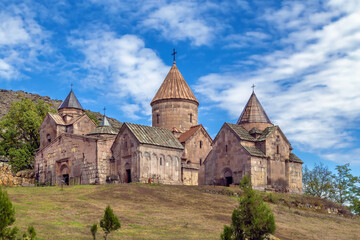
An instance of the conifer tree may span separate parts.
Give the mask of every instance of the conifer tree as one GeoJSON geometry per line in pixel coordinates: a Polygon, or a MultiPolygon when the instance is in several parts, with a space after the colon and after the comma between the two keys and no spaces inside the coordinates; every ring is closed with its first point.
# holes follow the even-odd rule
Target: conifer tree
{"type": "Polygon", "coordinates": [[[238,208],[234,209],[232,216],[232,221],[231,226],[224,226],[224,231],[221,235],[221,240],[237,240],[246,239],[253,240],[264,239],[269,234],[274,232],[276,227],[275,224],[274,216],[269,207],[264,203],[262,198],[252,189],[251,183],[249,177],[245,176],[240,183],[240,188],[244,191],[244,195],[239,199],[239,204],[238,208]]]}
{"type": "Polygon", "coordinates": [[[0,188],[0,239],[7,239],[11,240],[15,239],[18,230],[16,227],[12,228],[10,227],[15,221],[15,210],[8,196],[7,192],[2,190],[1,185],[0,188]]]}
{"type": "Polygon", "coordinates": [[[98,229],[97,224],[93,224],[93,225],[90,230],[92,234],[93,238],[93,240],[96,240],[96,236],[97,230],[98,229]]]}
{"type": "Polygon", "coordinates": [[[110,206],[107,206],[105,210],[104,217],[104,218],[100,220],[100,226],[103,230],[105,234],[104,237],[105,240],[107,239],[107,236],[110,232],[115,231],[121,227],[120,223],[118,219],[114,214],[113,211],[110,206]]]}

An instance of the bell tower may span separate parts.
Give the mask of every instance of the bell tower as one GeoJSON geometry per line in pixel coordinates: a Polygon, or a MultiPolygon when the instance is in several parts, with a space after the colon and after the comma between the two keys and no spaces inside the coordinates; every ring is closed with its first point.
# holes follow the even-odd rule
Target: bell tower
{"type": "Polygon", "coordinates": [[[174,61],[170,70],[155,96],[151,102],[152,110],[152,126],[165,128],[177,133],[182,133],[186,131],[191,127],[198,124],[198,107],[199,103],[177,67],[174,61]]]}

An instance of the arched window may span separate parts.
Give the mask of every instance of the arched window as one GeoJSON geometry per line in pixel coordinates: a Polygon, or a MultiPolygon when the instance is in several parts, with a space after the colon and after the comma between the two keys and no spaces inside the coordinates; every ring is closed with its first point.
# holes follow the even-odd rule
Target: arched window
{"type": "Polygon", "coordinates": [[[225,146],[225,151],[228,152],[228,145],[225,146]]]}
{"type": "Polygon", "coordinates": [[[190,115],[190,123],[192,123],[192,113],[188,114],[190,115]]]}
{"type": "Polygon", "coordinates": [[[160,115],[158,114],[156,115],[157,121],[156,119],[157,123],[158,125],[160,121],[160,115]]]}
{"type": "Polygon", "coordinates": [[[50,144],[51,140],[51,135],[49,134],[47,134],[47,140],[50,144]]]}
{"type": "Polygon", "coordinates": [[[160,166],[163,164],[162,157],[160,157],[160,166]]]}
{"type": "Polygon", "coordinates": [[[200,150],[202,147],[202,141],[200,141],[199,144],[200,150]]]}
{"type": "Polygon", "coordinates": [[[279,145],[275,146],[277,147],[277,154],[279,154],[279,145]]]}
{"type": "Polygon", "coordinates": [[[200,166],[202,166],[202,159],[200,157],[200,166]]]}

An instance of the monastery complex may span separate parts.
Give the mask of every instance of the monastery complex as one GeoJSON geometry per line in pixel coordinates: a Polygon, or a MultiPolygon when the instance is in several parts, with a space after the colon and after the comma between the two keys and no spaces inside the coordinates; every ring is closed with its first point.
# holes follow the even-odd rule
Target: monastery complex
{"type": "Polygon", "coordinates": [[[198,123],[198,101],[178,69],[174,60],[174,64],[151,102],[152,112],[152,127],[131,123],[123,123],[120,129],[113,128],[105,115],[98,126],[85,112],[72,90],[58,109],[58,113],[48,113],[40,128],[40,147],[35,154],[35,170],[38,174],[40,183],[57,184],[95,184],[141,182],[151,182],[167,184],[202,185],[222,185],[239,184],[241,178],[246,175],[250,175],[252,184],[255,189],[297,193],[302,194],[302,161],[292,153],[292,146],[279,127],[272,124],[254,92],[247,103],[236,124],[225,122],[214,140],[210,136],[202,125],[198,123]]]}

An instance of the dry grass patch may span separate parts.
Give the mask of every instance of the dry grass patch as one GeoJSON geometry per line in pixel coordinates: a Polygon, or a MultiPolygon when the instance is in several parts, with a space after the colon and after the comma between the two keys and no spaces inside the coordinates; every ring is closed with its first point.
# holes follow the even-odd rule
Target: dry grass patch
{"type": "MultiPolygon", "coordinates": [[[[121,229],[109,235],[109,239],[218,239],[225,223],[230,224],[232,211],[238,204],[237,198],[224,195],[212,194],[204,192],[208,187],[171,186],[163,185],[132,184],[124,184],[120,185],[80,186],[64,187],[63,191],[58,187],[24,188],[6,188],[16,210],[16,224],[21,230],[25,230],[28,225],[34,225],[40,239],[91,239],[90,226],[94,223],[98,223],[102,217],[106,206],[110,205],[121,222],[121,229]]],[[[282,205],[271,204],[275,215],[277,230],[275,236],[285,239],[356,239],[355,237],[360,235],[360,220],[331,215],[287,208],[282,205]]],[[[222,191],[222,187],[217,188],[222,191]]],[[[102,237],[99,233],[98,238],[102,237]]]]}

